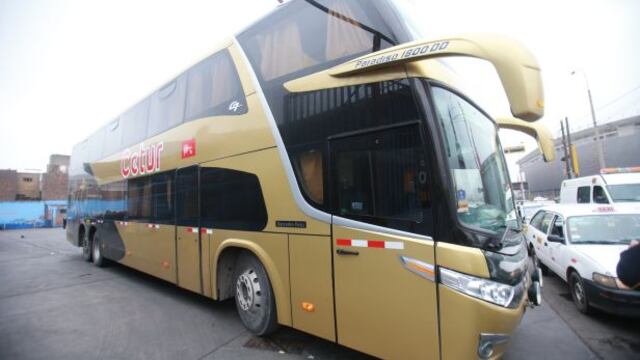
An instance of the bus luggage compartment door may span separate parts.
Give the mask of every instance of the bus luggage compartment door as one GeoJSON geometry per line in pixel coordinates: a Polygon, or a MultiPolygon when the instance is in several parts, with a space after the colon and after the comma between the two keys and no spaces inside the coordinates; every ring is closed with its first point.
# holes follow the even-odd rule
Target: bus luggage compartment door
{"type": "Polygon", "coordinates": [[[380,233],[333,225],[336,314],[338,342],[345,345],[382,358],[414,359],[437,359],[439,352],[437,325],[437,304],[434,268],[434,242],[396,236],[385,236],[380,233]]]}

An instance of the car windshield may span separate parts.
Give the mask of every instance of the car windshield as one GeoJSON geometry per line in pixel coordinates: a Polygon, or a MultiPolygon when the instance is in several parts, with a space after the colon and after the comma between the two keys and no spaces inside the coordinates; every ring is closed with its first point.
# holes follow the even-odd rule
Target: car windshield
{"type": "Polygon", "coordinates": [[[440,126],[443,133],[444,149],[453,181],[455,201],[459,220],[467,225],[501,233],[508,227],[516,228],[518,223],[514,206],[512,192],[503,155],[500,146],[496,125],[478,109],[462,98],[454,93],[439,87],[433,87],[433,96],[440,126]]]}
{"type": "Polygon", "coordinates": [[[633,240],[640,240],[640,214],[613,214],[609,215],[594,215],[570,217],[568,220],[568,229],[569,239],[572,244],[622,244],[627,245],[633,240]]]}
{"type": "Polygon", "coordinates": [[[623,184],[619,185],[608,185],[607,188],[614,202],[640,202],[640,184],[623,184]]]}

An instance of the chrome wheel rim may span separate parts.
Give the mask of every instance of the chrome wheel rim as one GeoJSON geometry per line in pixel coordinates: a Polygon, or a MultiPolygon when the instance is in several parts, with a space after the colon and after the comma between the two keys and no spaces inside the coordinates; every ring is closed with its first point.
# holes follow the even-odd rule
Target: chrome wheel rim
{"type": "Polygon", "coordinates": [[[576,280],[574,284],[574,292],[577,303],[578,302],[582,305],[584,305],[585,301],[584,289],[583,288],[580,282],[576,280]]]}
{"type": "Polygon", "coordinates": [[[94,238],[93,245],[93,257],[94,261],[100,258],[100,248],[98,242],[94,241],[96,240],[94,238]]]}
{"type": "Polygon", "coordinates": [[[246,312],[254,312],[261,308],[263,304],[262,291],[257,274],[253,269],[248,269],[239,276],[236,282],[236,297],[239,307],[246,312]]]}

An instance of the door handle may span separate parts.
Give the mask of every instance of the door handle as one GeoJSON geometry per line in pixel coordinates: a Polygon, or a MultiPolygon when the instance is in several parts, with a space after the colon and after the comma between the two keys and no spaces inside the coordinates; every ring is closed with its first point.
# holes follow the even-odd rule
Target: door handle
{"type": "Polygon", "coordinates": [[[339,255],[359,255],[359,253],[358,251],[342,249],[343,248],[340,248],[336,250],[336,253],[339,255]]]}
{"type": "Polygon", "coordinates": [[[544,244],[544,246],[548,246],[548,242],[545,241],[544,244]]]}

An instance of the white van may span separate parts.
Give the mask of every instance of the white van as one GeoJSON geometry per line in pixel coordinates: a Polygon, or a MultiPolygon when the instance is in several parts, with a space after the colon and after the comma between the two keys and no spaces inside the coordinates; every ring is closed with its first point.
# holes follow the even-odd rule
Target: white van
{"type": "Polygon", "coordinates": [[[632,168],[602,169],[601,174],[566,180],[562,181],[560,192],[560,203],[598,203],[602,204],[632,202],[640,202],[640,167],[632,168]]]}

